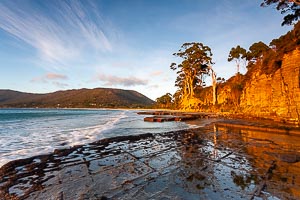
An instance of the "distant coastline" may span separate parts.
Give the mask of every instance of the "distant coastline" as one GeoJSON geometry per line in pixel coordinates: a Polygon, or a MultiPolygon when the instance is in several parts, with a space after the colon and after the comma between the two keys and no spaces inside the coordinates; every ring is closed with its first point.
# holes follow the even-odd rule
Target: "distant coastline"
{"type": "Polygon", "coordinates": [[[0,107],[5,108],[151,108],[154,103],[155,102],[142,94],[132,90],[128,90],[105,88],[96,88],[94,89],[83,89],[73,90],[59,91],[51,93],[41,94],[32,94],[9,90],[0,90],[0,107]]]}

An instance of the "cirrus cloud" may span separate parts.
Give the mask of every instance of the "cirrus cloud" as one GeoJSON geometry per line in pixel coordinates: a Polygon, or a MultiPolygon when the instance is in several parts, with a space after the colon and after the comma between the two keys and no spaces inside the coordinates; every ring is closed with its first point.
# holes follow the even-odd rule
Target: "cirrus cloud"
{"type": "Polygon", "coordinates": [[[58,80],[56,79],[65,80],[69,78],[65,75],[52,73],[49,73],[45,75],[45,78],[48,79],[55,79],[58,80]]]}
{"type": "Polygon", "coordinates": [[[159,70],[155,71],[154,70],[151,74],[150,72],[150,76],[161,76],[163,73],[163,71],[159,70]]]}
{"type": "Polygon", "coordinates": [[[126,87],[142,85],[146,85],[148,84],[148,80],[142,79],[140,79],[136,77],[131,76],[129,77],[122,77],[111,75],[100,74],[95,78],[99,81],[103,82],[105,85],[110,86],[126,86],[126,87]]]}
{"type": "Polygon", "coordinates": [[[65,88],[69,86],[67,83],[61,81],[65,81],[69,79],[68,78],[66,75],[54,73],[48,73],[42,76],[36,77],[31,80],[32,83],[52,84],[53,85],[56,87],[61,88],[65,88]]]}
{"type": "Polygon", "coordinates": [[[31,81],[32,82],[39,82],[46,83],[50,80],[66,80],[69,78],[66,75],[53,73],[48,73],[42,76],[33,78],[31,81]]]}
{"type": "Polygon", "coordinates": [[[84,55],[88,48],[90,53],[107,52],[111,52],[113,48],[111,41],[115,34],[115,32],[110,23],[105,21],[100,14],[101,12],[98,5],[92,1],[61,1],[57,0],[49,1],[40,1],[42,2],[24,0],[24,1],[5,1],[0,1],[0,28],[10,35],[35,49],[38,59],[46,63],[54,68],[61,66],[65,67],[71,62],[77,61],[84,55]],[[42,7],[45,9],[40,9],[42,7]]]}

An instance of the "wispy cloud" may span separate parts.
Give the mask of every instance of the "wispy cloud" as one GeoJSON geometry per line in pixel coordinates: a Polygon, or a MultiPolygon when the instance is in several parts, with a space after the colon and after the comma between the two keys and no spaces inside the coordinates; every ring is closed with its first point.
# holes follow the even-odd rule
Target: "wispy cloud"
{"type": "Polygon", "coordinates": [[[105,85],[110,86],[126,86],[126,87],[142,85],[147,85],[148,81],[149,80],[141,79],[132,76],[128,77],[123,77],[115,76],[111,75],[99,74],[96,79],[99,81],[103,82],[105,85]]]}
{"type": "Polygon", "coordinates": [[[56,79],[65,80],[69,78],[65,75],[52,73],[49,73],[45,75],[46,80],[47,79],[51,79],[51,80],[55,79],[58,80],[56,79]]]}
{"type": "Polygon", "coordinates": [[[163,74],[164,73],[160,70],[156,70],[158,71],[154,71],[150,73],[150,76],[159,76],[163,74]]]}
{"type": "Polygon", "coordinates": [[[34,83],[51,84],[59,88],[65,88],[70,85],[66,84],[68,83],[61,82],[66,80],[69,78],[66,75],[54,73],[48,73],[42,76],[36,77],[31,80],[32,83],[34,83]]]}
{"type": "Polygon", "coordinates": [[[17,39],[22,41],[34,48],[37,52],[40,59],[55,66],[65,66],[67,62],[72,62],[84,54],[86,54],[86,50],[89,49],[89,53],[105,52],[109,52],[113,50],[113,46],[111,42],[114,32],[111,28],[110,24],[105,22],[97,5],[91,1],[60,1],[56,0],[48,1],[6,1],[0,1],[0,29],[2,29],[17,39]],[[27,6],[30,4],[36,4],[34,5],[27,6]]]}
{"type": "Polygon", "coordinates": [[[46,83],[50,80],[66,80],[69,78],[66,75],[53,73],[48,73],[42,76],[33,78],[31,81],[32,82],[39,82],[46,83]]]}

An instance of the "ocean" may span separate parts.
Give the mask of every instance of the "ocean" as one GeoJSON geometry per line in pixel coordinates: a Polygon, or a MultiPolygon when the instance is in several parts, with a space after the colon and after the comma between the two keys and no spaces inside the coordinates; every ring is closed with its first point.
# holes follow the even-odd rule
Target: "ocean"
{"type": "Polygon", "coordinates": [[[138,110],[111,110],[99,109],[95,110],[83,109],[0,109],[0,167],[9,161],[52,152],[57,149],[67,148],[76,145],[85,144],[105,138],[109,138],[117,136],[134,135],[148,133],[158,133],[186,129],[194,126],[181,122],[153,123],[143,121],[144,116],[137,114],[138,110]]]}

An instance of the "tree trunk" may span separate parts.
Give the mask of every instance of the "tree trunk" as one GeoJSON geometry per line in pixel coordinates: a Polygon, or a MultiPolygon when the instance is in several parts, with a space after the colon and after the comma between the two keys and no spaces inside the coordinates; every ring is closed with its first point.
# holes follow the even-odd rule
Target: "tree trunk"
{"type": "Polygon", "coordinates": [[[240,66],[240,61],[236,61],[237,67],[237,74],[239,74],[240,66]]]}
{"type": "Polygon", "coordinates": [[[216,87],[217,87],[216,73],[211,69],[212,73],[212,81],[213,95],[213,105],[216,105],[217,101],[216,87]]]}
{"type": "Polygon", "coordinates": [[[190,97],[194,97],[194,91],[193,84],[193,80],[191,76],[190,78],[190,84],[189,82],[190,86],[190,97]]]}

